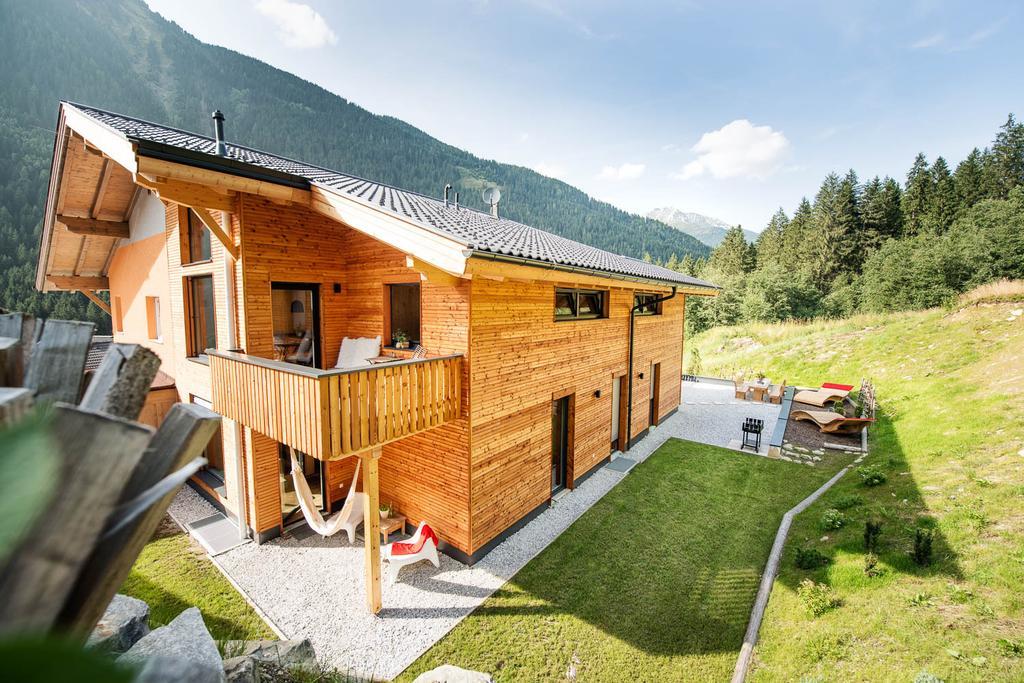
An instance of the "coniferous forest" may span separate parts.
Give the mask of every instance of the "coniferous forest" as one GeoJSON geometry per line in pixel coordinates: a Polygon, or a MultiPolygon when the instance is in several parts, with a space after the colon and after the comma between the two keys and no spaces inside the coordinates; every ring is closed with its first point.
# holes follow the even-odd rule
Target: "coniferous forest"
{"type": "MultiPolygon", "coordinates": [[[[205,134],[212,134],[210,114],[216,108],[226,113],[228,140],[437,197],[447,182],[460,192],[462,205],[484,209],[480,191],[493,184],[502,188],[502,212],[506,217],[613,252],[638,257],[646,253],[659,260],[709,253],[709,248],[696,239],[662,223],[626,213],[567,184],[521,167],[483,159],[444,143],[393,117],[374,114],[320,87],[250,57],[201,42],[153,12],[140,0],[0,0],[0,201],[0,307],[23,310],[42,317],[89,319],[109,331],[109,319],[79,294],[41,294],[34,289],[34,273],[59,99],[82,103],[205,134]]],[[[460,123],[452,121],[453,134],[460,123]]]]}
{"type": "Polygon", "coordinates": [[[861,180],[853,169],[842,175],[831,173],[823,180],[813,199],[803,198],[790,216],[780,207],[754,243],[747,242],[740,227],[734,227],[707,260],[697,258],[669,259],[667,266],[714,282],[724,288],[717,299],[691,299],[687,319],[689,332],[748,321],[771,322],[819,317],[842,317],[861,312],[897,311],[943,305],[968,289],[1000,278],[1024,278],[1024,126],[1011,114],[997,132],[989,147],[974,150],[953,168],[941,155],[930,162],[924,153],[917,155],[902,182],[890,177],[861,180]]]}

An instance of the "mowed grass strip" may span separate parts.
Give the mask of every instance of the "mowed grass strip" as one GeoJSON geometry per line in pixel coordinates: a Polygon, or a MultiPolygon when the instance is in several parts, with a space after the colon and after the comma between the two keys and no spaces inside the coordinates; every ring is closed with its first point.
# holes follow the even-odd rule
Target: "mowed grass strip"
{"type": "Polygon", "coordinates": [[[569,674],[579,681],[664,680],[724,680],[731,674],[763,569],[782,514],[825,482],[845,460],[831,460],[832,467],[809,467],[671,439],[522,570],[398,678],[405,681],[444,662],[491,673],[498,681],[564,680],[569,674]]]}
{"type": "Polygon", "coordinates": [[[132,568],[120,592],[143,600],[150,605],[150,627],[155,628],[166,624],[187,608],[194,606],[199,608],[208,629],[215,640],[278,639],[274,633],[212,563],[200,547],[193,542],[176,524],[165,517],[154,537],[144,548],[132,568]]]}

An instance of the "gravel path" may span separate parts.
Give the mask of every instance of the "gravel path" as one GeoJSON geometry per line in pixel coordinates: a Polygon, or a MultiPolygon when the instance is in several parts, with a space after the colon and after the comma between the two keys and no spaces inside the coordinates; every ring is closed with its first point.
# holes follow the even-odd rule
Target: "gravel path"
{"type": "MultiPolygon", "coordinates": [[[[360,676],[391,680],[538,554],[626,475],[603,468],[489,553],[472,568],[442,554],[440,570],[425,562],[402,569],[398,583],[383,585],[383,610],[375,617],[365,610],[363,551],[361,536],[350,546],[344,533],[325,540],[316,535],[304,539],[280,538],[261,545],[250,543],[217,556],[216,560],[248,597],[289,637],[309,637],[318,655],[334,666],[360,676]]],[[[725,447],[735,437],[741,417],[761,417],[774,421],[780,407],[733,401],[731,387],[688,383],[683,384],[684,406],[629,452],[629,457],[642,462],[671,436],[725,447]]],[[[171,505],[171,513],[181,524],[210,515],[214,508],[186,486],[171,505]]]]}

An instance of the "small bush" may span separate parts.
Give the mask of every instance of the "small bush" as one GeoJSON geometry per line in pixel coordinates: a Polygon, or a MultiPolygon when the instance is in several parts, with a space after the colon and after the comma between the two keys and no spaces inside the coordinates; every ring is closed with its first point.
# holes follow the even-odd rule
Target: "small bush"
{"type": "Polygon", "coordinates": [[[834,508],[828,508],[823,514],[820,521],[820,525],[823,530],[836,530],[842,528],[845,524],[847,520],[846,516],[841,512],[834,508]]]}
{"type": "Polygon", "coordinates": [[[816,549],[800,547],[796,549],[795,560],[795,564],[798,568],[807,570],[811,569],[815,569],[830,563],[829,557],[823,554],[816,549]]]}
{"type": "Polygon", "coordinates": [[[878,465],[868,465],[859,467],[857,471],[864,485],[870,487],[881,485],[887,481],[887,476],[878,465]]]}
{"type": "Polygon", "coordinates": [[[860,496],[853,494],[847,494],[838,496],[831,501],[833,508],[840,510],[846,510],[862,504],[863,500],[860,496]]]}
{"type": "Polygon", "coordinates": [[[1004,656],[1017,658],[1024,657],[1024,641],[1013,641],[1006,639],[998,639],[997,644],[999,649],[1004,656]]]}
{"type": "Polygon", "coordinates": [[[951,583],[947,585],[951,601],[958,604],[964,604],[970,602],[974,596],[973,592],[968,588],[951,583]]]}
{"type": "Polygon", "coordinates": [[[872,578],[880,576],[884,573],[884,569],[878,566],[878,557],[872,552],[868,552],[864,558],[864,571],[865,575],[872,578]]]}
{"type": "Polygon", "coordinates": [[[864,536],[864,544],[866,552],[873,553],[877,551],[882,525],[881,521],[871,520],[867,520],[865,524],[864,536]]]}
{"type": "Polygon", "coordinates": [[[816,617],[820,616],[830,610],[838,607],[843,603],[830,587],[824,584],[815,582],[809,579],[804,579],[796,590],[809,615],[816,617]]]}
{"type": "Polygon", "coordinates": [[[934,533],[931,529],[921,528],[920,527],[915,530],[914,545],[912,555],[914,562],[919,566],[926,566],[931,564],[933,551],[932,549],[934,533]]]}
{"type": "Polygon", "coordinates": [[[851,636],[847,634],[827,633],[812,635],[807,644],[807,653],[814,661],[837,660],[844,658],[850,649],[851,636]]]}
{"type": "Polygon", "coordinates": [[[930,607],[934,605],[934,602],[931,595],[927,593],[917,593],[907,598],[907,602],[910,606],[919,607],[930,607]]]}

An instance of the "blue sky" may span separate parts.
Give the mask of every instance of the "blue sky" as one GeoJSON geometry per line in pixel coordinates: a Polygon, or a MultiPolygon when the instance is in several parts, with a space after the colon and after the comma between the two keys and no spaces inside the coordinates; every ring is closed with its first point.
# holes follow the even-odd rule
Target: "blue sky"
{"type": "Polygon", "coordinates": [[[675,206],[760,230],[779,205],[790,214],[802,196],[812,196],[825,173],[855,168],[863,179],[879,173],[902,178],[918,150],[957,163],[975,146],[986,146],[1010,111],[1024,118],[1024,58],[1019,47],[1024,30],[1024,6],[1013,2],[686,2],[640,2],[528,0],[355,3],[314,0],[147,0],[150,6],[202,40],[237,50],[314,82],[370,110],[398,117],[449,143],[485,157],[529,167],[564,180],[625,209],[642,213],[659,206],[675,206]]]}

